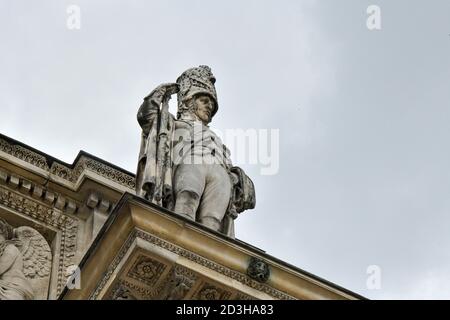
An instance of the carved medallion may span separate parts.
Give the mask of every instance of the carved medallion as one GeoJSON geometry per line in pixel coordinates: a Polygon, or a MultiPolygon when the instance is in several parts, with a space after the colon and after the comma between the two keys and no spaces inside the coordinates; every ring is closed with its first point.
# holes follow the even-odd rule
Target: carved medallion
{"type": "Polygon", "coordinates": [[[159,278],[162,273],[165,269],[166,265],[143,255],[140,255],[128,273],[127,276],[138,281],[145,283],[146,285],[153,286],[159,278]]]}
{"type": "Polygon", "coordinates": [[[267,282],[270,276],[270,269],[268,264],[262,260],[252,257],[250,260],[249,266],[247,270],[247,272],[248,276],[257,281],[263,283],[267,282]]]}

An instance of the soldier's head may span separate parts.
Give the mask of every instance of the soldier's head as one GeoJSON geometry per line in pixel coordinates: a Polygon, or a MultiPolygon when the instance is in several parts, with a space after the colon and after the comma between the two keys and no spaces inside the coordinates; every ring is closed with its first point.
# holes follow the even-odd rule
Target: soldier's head
{"type": "Polygon", "coordinates": [[[205,94],[200,94],[193,97],[184,103],[179,109],[177,118],[194,117],[201,121],[206,125],[210,123],[214,114],[214,106],[215,104],[213,99],[209,95],[205,94]]]}
{"type": "Polygon", "coordinates": [[[4,220],[0,218],[0,243],[6,241],[4,240],[8,240],[12,239],[13,235],[14,232],[12,227],[4,220]]]}
{"type": "Polygon", "coordinates": [[[196,115],[205,125],[211,122],[213,116],[215,103],[209,95],[201,94],[194,97],[195,113],[196,115]]]}
{"type": "Polygon", "coordinates": [[[179,85],[180,89],[178,93],[178,112],[177,117],[180,118],[184,115],[189,113],[193,114],[203,122],[208,124],[217,111],[218,110],[217,95],[214,84],[216,80],[209,67],[205,66],[198,67],[187,70],[177,79],[177,84],[179,85]]]}

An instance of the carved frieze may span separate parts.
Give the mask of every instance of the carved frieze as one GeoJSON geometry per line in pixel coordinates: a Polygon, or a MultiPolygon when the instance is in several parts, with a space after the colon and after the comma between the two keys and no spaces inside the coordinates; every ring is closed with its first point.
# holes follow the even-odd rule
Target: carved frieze
{"type": "Polygon", "coordinates": [[[149,286],[153,286],[159,278],[164,271],[167,266],[160,262],[143,255],[140,255],[135,262],[132,267],[127,274],[127,276],[135,280],[143,283],[149,286]]]}
{"type": "Polygon", "coordinates": [[[138,299],[132,291],[124,281],[119,281],[116,286],[115,286],[111,296],[110,300],[138,300],[138,299]]]}
{"type": "Polygon", "coordinates": [[[187,269],[180,266],[175,266],[171,271],[161,286],[158,290],[159,294],[159,299],[164,300],[180,300],[185,298],[188,293],[194,285],[198,277],[195,273],[187,269]]]}
{"type": "Polygon", "coordinates": [[[38,154],[23,147],[18,145],[13,145],[3,139],[0,139],[0,150],[12,156],[28,163],[41,169],[48,171],[49,169],[46,158],[42,155],[38,154]]]}
{"type": "Polygon", "coordinates": [[[231,296],[231,292],[228,291],[223,288],[208,283],[204,283],[193,296],[193,299],[198,300],[228,300],[231,296]]]}
{"type": "Polygon", "coordinates": [[[41,169],[60,178],[72,183],[76,183],[84,171],[91,171],[107,179],[115,182],[129,189],[128,192],[134,192],[135,186],[135,180],[134,176],[121,171],[84,155],[80,157],[73,167],[73,168],[66,166],[64,164],[54,161],[50,167],[45,156],[44,156],[19,145],[12,144],[5,140],[0,138],[0,151],[41,169]]]}
{"type": "MultiPolygon", "coordinates": [[[[106,273],[100,281],[95,290],[89,298],[95,300],[103,289],[130,248],[133,242],[137,237],[150,243],[189,260],[239,282],[249,287],[265,293],[276,299],[285,300],[295,300],[295,298],[285,293],[275,289],[263,283],[251,279],[248,275],[235,271],[187,250],[166,241],[155,236],[139,230],[134,230],[110,265],[106,273]]],[[[156,292],[161,292],[160,296],[168,299],[170,296],[164,296],[164,283],[156,292]]],[[[206,297],[210,297],[214,295],[214,292],[210,290],[207,290],[202,294],[206,297]]],[[[227,294],[226,298],[231,298],[227,294]]]]}

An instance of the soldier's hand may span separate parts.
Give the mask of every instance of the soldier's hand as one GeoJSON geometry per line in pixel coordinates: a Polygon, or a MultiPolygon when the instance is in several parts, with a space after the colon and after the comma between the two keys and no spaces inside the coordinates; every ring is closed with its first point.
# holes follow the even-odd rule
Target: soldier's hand
{"type": "Polygon", "coordinates": [[[179,92],[179,85],[176,83],[166,83],[160,85],[156,88],[148,95],[143,100],[152,99],[160,103],[164,98],[165,97],[169,97],[174,94],[179,92]]]}

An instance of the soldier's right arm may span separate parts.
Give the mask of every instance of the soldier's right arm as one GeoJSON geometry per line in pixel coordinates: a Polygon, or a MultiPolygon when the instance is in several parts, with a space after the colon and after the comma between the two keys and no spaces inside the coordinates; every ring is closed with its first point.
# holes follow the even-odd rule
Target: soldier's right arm
{"type": "Polygon", "coordinates": [[[160,110],[160,106],[165,96],[169,96],[178,92],[179,88],[178,84],[174,83],[166,83],[160,85],[144,98],[144,101],[139,109],[137,116],[138,121],[143,130],[145,134],[148,134],[154,121],[155,117],[157,117],[160,110]]]}
{"type": "Polygon", "coordinates": [[[137,118],[138,121],[144,133],[144,134],[148,135],[150,131],[155,118],[158,116],[159,110],[159,104],[155,100],[148,97],[146,97],[143,102],[138,111],[137,118]]]}

